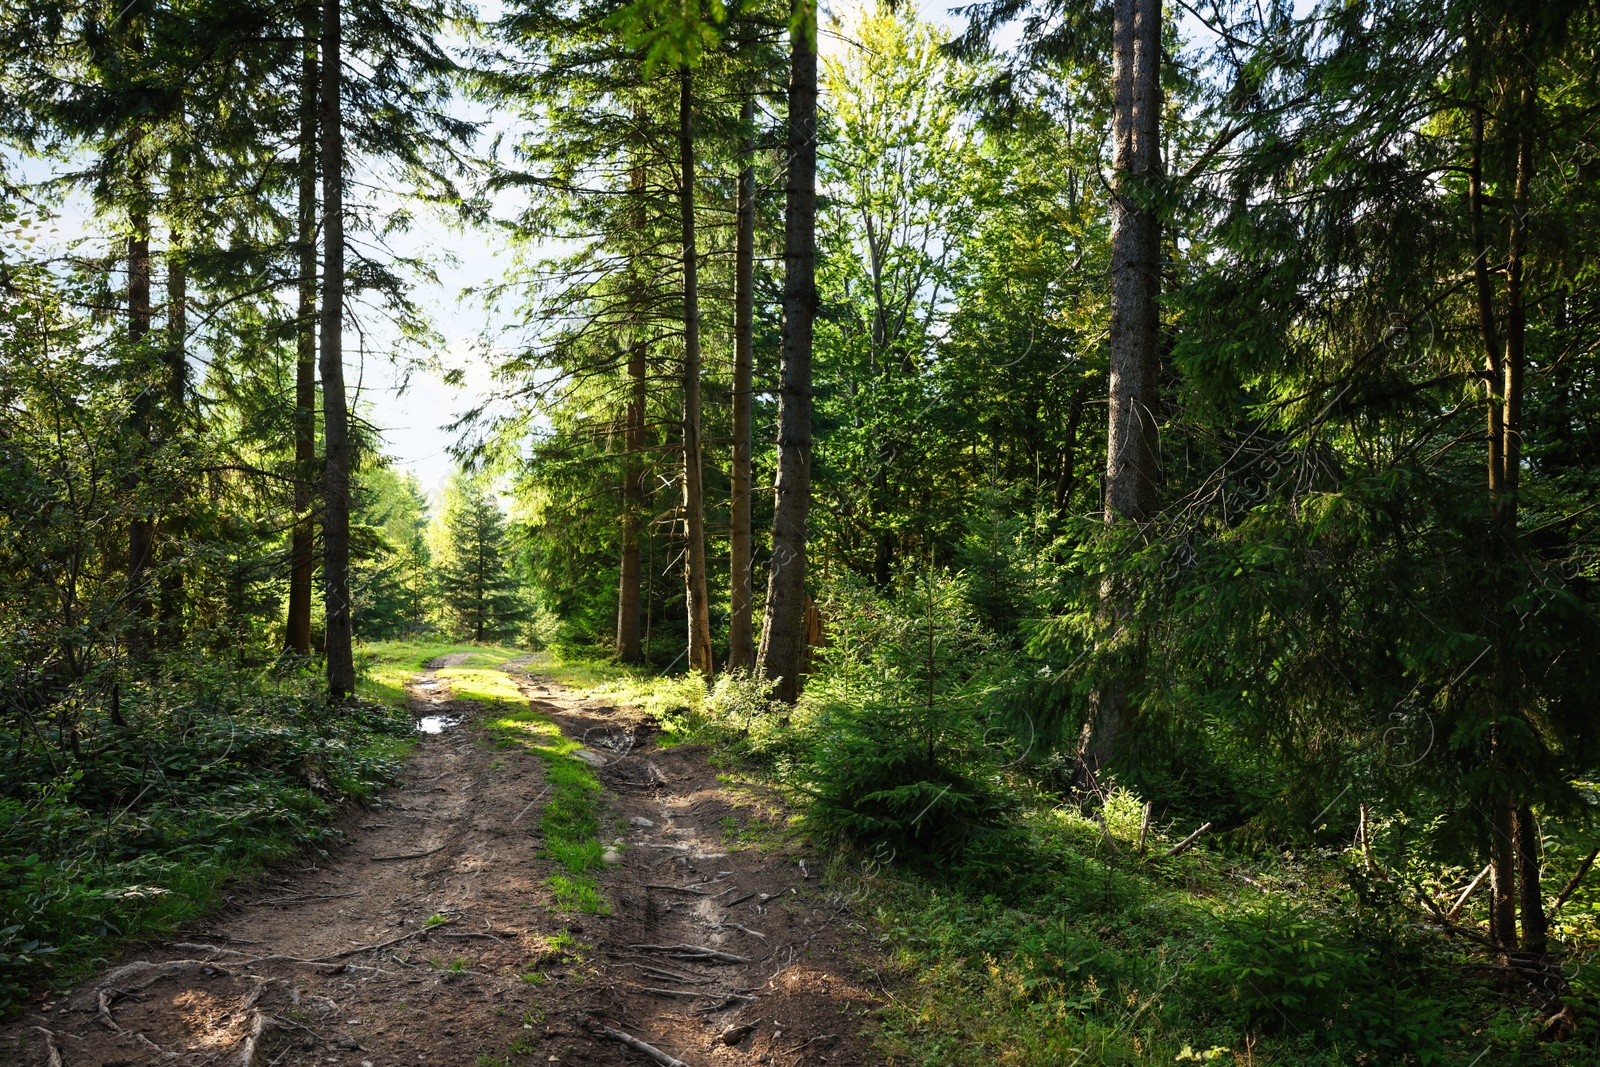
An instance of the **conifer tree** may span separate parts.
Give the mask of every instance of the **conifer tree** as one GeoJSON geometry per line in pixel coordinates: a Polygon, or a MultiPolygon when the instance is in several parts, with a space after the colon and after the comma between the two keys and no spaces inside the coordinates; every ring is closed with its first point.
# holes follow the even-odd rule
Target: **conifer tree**
{"type": "Polygon", "coordinates": [[[442,514],[441,550],[436,573],[440,607],[456,630],[479,642],[498,640],[513,634],[528,615],[518,582],[509,564],[510,545],[504,516],[485,479],[458,472],[450,481],[442,514]]]}
{"type": "Polygon", "coordinates": [[[816,178],[818,145],[817,78],[817,7],[813,0],[795,0],[789,19],[790,69],[788,96],[784,229],[783,343],[779,387],[778,454],[772,538],[772,555],[758,660],[766,678],[776,681],[777,698],[792,703],[798,698],[806,651],[806,574],[811,486],[813,393],[812,376],[813,323],[818,303],[815,275],[816,178]]]}

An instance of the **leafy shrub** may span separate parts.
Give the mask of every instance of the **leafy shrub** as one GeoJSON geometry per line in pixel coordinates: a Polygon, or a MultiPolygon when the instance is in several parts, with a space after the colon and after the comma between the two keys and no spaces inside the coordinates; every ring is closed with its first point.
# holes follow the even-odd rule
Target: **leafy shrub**
{"type": "Polygon", "coordinates": [[[1338,936],[1304,908],[1268,895],[1262,902],[1246,904],[1226,918],[1212,940],[1211,951],[1197,968],[1199,978],[1220,994],[1219,1001],[1228,1005],[1228,1021],[1244,1029],[1274,1032],[1290,1026],[1302,1029],[1307,1018],[1328,1018],[1335,1003],[1344,962],[1332,942],[1338,936]]]}

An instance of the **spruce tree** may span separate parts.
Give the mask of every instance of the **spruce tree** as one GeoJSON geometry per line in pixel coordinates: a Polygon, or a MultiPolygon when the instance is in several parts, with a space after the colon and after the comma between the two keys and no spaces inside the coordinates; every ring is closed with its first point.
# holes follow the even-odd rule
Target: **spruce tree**
{"type": "Polygon", "coordinates": [[[442,515],[442,549],[436,572],[439,602],[445,615],[457,631],[478,642],[499,640],[513,634],[529,614],[517,579],[510,565],[510,541],[504,516],[485,478],[458,473],[450,482],[442,515]]]}

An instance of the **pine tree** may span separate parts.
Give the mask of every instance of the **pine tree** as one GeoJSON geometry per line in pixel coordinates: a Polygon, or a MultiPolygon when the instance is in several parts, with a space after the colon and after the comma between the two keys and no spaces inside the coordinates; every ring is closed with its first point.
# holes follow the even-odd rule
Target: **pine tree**
{"type": "Polygon", "coordinates": [[[806,572],[811,501],[813,385],[812,381],[813,325],[818,305],[816,281],[816,181],[818,142],[817,5],[811,0],[794,0],[789,22],[790,70],[788,97],[784,242],[784,330],[779,392],[778,457],[772,537],[772,556],[758,658],[763,675],[777,682],[777,698],[792,704],[798,697],[806,650],[807,622],[806,572]]]}
{"type": "Polygon", "coordinates": [[[442,610],[458,631],[479,642],[499,640],[511,636],[528,616],[527,605],[509,560],[510,544],[505,518],[485,478],[458,473],[450,481],[442,514],[442,549],[437,570],[438,596],[442,610]]]}

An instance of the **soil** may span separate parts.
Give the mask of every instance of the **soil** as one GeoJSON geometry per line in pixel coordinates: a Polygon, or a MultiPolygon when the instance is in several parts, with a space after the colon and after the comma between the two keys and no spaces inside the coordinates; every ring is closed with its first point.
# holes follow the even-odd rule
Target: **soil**
{"type": "Polygon", "coordinates": [[[614,818],[601,834],[625,842],[598,878],[612,908],[609,916],[554,912],[537,828],[544,787],[542,758],[520,747],[498,747],[472,702],[455,701],[431,668],[408,685],[412,710],[426,729],[400,783],[372,807],[349,811],[341,826],[349,843],[286,865],[233,892],[220,912],[173,942],[146,946],[68,994],[46,1001],[0,1028],[0,1063],[63,1067],[131,1067],[167,1063],[263,1067],[533,1064],[863,1064],[880,1062],[869,1039],[880,998],[873,944],[848,902],[822,888],[818,862],[782,837],[782,806],[757,790],[724,786],[701,746],[659,747],[643,714],[583,698],[515,665],[506,666],[524,696],[585,746],[614,818]]]}

